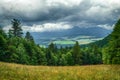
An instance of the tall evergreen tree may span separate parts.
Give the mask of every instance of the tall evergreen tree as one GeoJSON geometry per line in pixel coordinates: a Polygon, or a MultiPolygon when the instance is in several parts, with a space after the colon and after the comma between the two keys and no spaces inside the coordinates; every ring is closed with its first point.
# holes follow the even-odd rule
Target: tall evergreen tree
{"type": "Polygon", "coordinates": [[[16,37],[22,37],[22,33],[23,35],[22,31],[21,24],[19,20],[17,19],[13,19],[12,22],[12,27],[11,31],[15,38],[16,37]]]}
{"type": "Polygon", "coordinates": [[[1,35],[5,38],[7,38],[7,36],[5,32],[4,31],[0,25],[0,35],[1,35]]]}
{"type": "Polygon", "coordinates": [[[77,65],[81,65],[82,63],[82,55],[79,44],[77,41],[73,47],[73,53],[74,63],[77,65]]]}
{"type": "Polygon", "coordinates": [[[68,52],[67,54],[66,52],[66,57],[67,65],[74,65],[74,62],[73,57],[71,53],[72,52],[68,52]]]}
{"type": "Polygon", "coordinates": [[[11,38],[13,37],[12,30],[10,28],[8,32],[8,37],[11,38]]]}
{"type": "Polygon", "coordinates": [[[57,49],[56,45],[54,43],[50,43],[50,45],[48,47],[49,50],[55,53],[57,49]]]}
{"type": "Polygon", "coordinates": [[[34,40],[31,34],[29,33],[31,32],[26,32],[26,36],[25,37],[26,39],[34,42],[34,40]]]}
{"type": "Polygon", "coordinates": [[[5,58],[3,58],[7,55],[5,55],[7,46],[7,42],[6,44],[7,40],[6,39],[5,40],[6,36],[3,30],[1,28],[0,30],[0,61],[5,61],[5,58]]]}

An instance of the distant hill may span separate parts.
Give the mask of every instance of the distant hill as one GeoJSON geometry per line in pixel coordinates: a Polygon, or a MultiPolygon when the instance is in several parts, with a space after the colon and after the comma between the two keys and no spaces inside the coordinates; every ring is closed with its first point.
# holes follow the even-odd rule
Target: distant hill
{"type": "Polygon", "coordinates": [[[34,37],[36,43],[39,44],[42,42],[44,43],[45,40],[46,43],[52,41],[54,38],[54,40],[59,39],[57,40],[62,40],[61,37],[72,38],[74,38],[80,36],[94,36],[96,38],[102,38],[106,37],[110,32],[111,34],[111,30],[108,30],[103,28],[97,27],[83,28],[77,27],[73,27],[73,28],[66,30],[53,31],[39,32],[33,32],[31,33],[34,37]]]}
{"type": "Polygon", "coordinates": [[[100,47],[103,47],[108,44],[110,39],[111,35],[109,35],[102,40],[101,40],[88,44],[82,46],[95,45],[96,45],[100,47]]]}

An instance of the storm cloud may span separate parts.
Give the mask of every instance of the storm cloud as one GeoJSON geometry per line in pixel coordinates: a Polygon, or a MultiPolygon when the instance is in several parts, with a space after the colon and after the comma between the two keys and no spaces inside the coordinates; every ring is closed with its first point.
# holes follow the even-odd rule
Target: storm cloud
{"type": "Polygon", "coordinates": [[[78,26],[79,27],[102,27],[108,29],[112,29],[114,24],[120,17],[120,0],[1,0],[0,3],[0,25],[5,26],[4,29],[6,30],[9,28],[10,24],[10,20],[14,18],[20,19],[22,22],[23,29],[28,31],[29,30],[34,32],[35,31],[39,31],[50,30],[50,31],[54,30],[58,30],[67,29],[78,26]]]}

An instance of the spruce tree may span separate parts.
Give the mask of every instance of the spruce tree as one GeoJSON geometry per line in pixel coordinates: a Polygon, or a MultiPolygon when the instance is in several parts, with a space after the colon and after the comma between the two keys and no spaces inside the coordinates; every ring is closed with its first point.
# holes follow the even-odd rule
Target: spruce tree
{"type": "Polygon", "coordinates": [[[73,56],[75,65],[81,65],[82,63],[82,56],[79,44],[77,41],[73,47],[73,50],[72,54],[73,56]]]}
{"type": "Polygon", "coordinates": [[[22,31],[21,24],[19,20],[17,19],[13,19],[12,22],[12,27],[11,31],[15,38],[16,37],[22,37],[22,33],[23,35],[22,31]]]}
{"type": "Polygon", "coordinates": [[[34,42],[34,40],[31,34],[29,33],[31,32],[26,32],[26,36],[25,37],[26,39],[34,42]]]}

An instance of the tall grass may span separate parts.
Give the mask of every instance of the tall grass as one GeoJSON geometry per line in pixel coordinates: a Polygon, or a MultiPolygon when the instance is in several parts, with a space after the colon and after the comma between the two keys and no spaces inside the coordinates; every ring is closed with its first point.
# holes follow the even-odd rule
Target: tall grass
{"type": "Polygon", "coordinates": [[[6,63],[0,62],[0,80],[120,80],[120,65],[96,65],[80,66],[66,66],[62,67],[62,66],[57,67],[53,66],[33,66],[23,65],[11,63],[6,63]]]}

